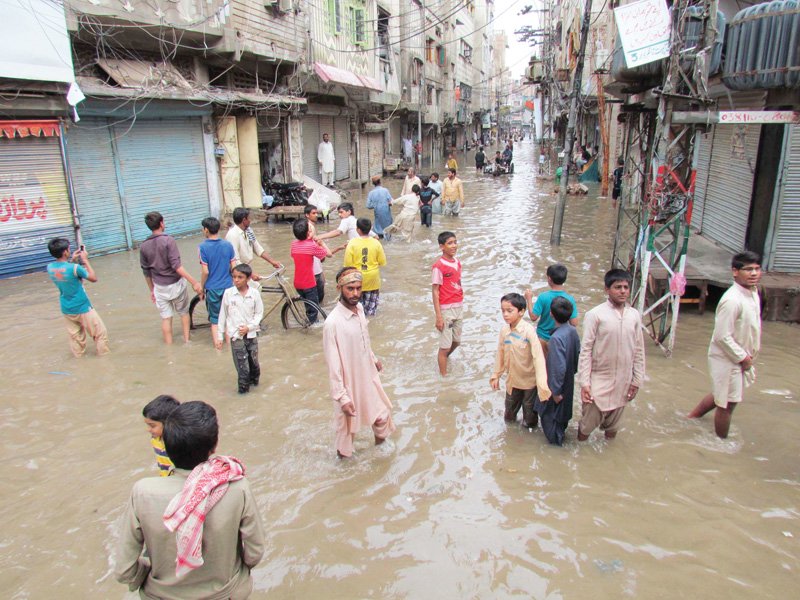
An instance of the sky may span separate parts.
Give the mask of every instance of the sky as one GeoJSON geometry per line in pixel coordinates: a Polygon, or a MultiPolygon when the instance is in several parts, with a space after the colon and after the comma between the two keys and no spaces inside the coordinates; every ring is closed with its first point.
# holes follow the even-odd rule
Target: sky
{"type": "Polygon", "coordinates": [[[495,0],[495,14],[496,18],[493,24],[495,31],[504,30],[507,35],[509,47],[506,52],[506,63],[511,71],[512,77],[519,78],[527,66],[529,57],[533,54],[534,49],[525,43],[519,43],[513,31],[523,25],[535,25],[536,13],[530,13],[521,17],[518,13],[527,5],[533,5],[534,9],[539,8],[544,4],[543,0],[495,0]]]}

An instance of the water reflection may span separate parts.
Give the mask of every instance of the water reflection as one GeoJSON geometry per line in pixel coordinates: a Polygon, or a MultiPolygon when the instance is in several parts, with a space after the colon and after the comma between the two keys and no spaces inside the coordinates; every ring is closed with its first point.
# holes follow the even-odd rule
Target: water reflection
{"type": "MultiPolygon", "coordinates": [[[[261,341],[262,385],[246,397],[237,396],[231,355],[213,351],[207,331],[198,332],[190,345],[162,346],[157,315],[139,271],[136,252],[93,260],[101,281],[89,292],[110,331],[112,356],[71,360],[52,285],[40,274],[0,282],[5,340],[0,352],[5,367],[1,422],[6,481],[0,489],[0,588],[16,598],[132,598],[109,576],[108,553],[114,526],[134,480],[153,473],[152,454],[140,415],[142,405],[159,393],[209,401],[218,409],[222,423],[221,450],[244,460],[267,526],[269,542],[266,558],[254,573],[258,598],[490,598],[675,597],[732,598],[789,596],[796,587],[798,562],[798,380],[794,357],[800,338],[797,327],[766,323],[757,383],[738,412],[729,441],[714,439],[710,420],[688,421],[682,417],[708,389],[705,356],[713,319],[684,311],[673,359],[648,345],[648,382],[626,415],[624,429],[612,444],[598,437],[578,447],[572,422],[565,448],[549,447],[540,433],[502,422],[503,396],[487,385],[500,324],[499,297],[506,292],[545,287],[545,266],[559,260],[570,267],[566,288],[575,296],[582,314],[603,299],[602,273],[609,267],[616,214],[608,201],[589,196],[569,198],[561,247],[548,245],[554,202],[552,182],[539,183],[533,174],[534,150],[527,142],[515,146],[515,175],[495,178],[463,170],[467,205],[459,218],[434,217],[434,228],[417,232],[414,242],[387,243],[380,313],[370,324],[374,348],[385,364],[385,386],[396,407],[397,431],[386,445],[375,448],[367,435],[356,440],[356,460],[341,462],[334,459],[330,401],[319,332],[284,332],[276,316],[261,341]],[[439,254],[435,237],[444,227],[458,234],[466,297],[464,343],[453,355],[452,376],[440,380],[435,364],[436,341],[430,297],[430,266],[439,254]]],[[[255,225],[274,257],[289,264],[290,227],[284,222],[255,225]]],[[[178,242],[185,262],[195,274],[198,237],[178,242]]],[[[359,215],[367,215],[364,195],[352,194],[359,215]]],[[[341,260],[339,255],[324,266],[330,282],[341,260]]],[[[390,191],[398,193],[402,181],[387,179],[390,191]]]]}

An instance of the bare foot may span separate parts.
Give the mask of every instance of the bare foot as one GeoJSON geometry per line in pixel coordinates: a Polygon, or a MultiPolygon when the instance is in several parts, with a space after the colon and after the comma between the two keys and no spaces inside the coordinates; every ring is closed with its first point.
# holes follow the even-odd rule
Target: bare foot
{"type": "Polygon", "coordinates": [[[605,438],[609,440],[616,438],[617,432],[614,432],[606,431],[605,434],[605,438]]]}

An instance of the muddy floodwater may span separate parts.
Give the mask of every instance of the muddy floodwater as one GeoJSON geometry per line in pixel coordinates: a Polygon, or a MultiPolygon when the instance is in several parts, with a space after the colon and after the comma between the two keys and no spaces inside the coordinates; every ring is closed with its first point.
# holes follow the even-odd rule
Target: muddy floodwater
{"type": "MultiPolygon", "coordinates": [[[[93,259],[100,282],[87,287],[109,330],[112,354],[71,359],[54,286],[40,273],[0,282],[2,382],[0,453],[4,470],[0,494],[0,586],[3,598],[135,598],[113,579],[110,557],[117,521],[135,480],[155,474],[155,463],[141,415],[143,404],[162,392],[215,405],[221,420],[220,453],[236,455],[244,462],[267,530],[266,556],[254,572],[255,598],[548,598],[796,598],[800,573],[800,416],[798,353],[800,327],[765,322],[756,382],[735,414],[730,439],[716,440],[711,418],[691,422],[683,417],[709,389],[705,355],[713,324],[713,310],[700,317],[689,307],[681,314],[674,356],[668,359],[648,340],[646,385],[624,415],[624,428],[612,443],[595,433],[587,444],[575,442],[579,402],[563,448],[548,446],[541,433],[503,422],[503,394],[490,390],[489,381],[501,319],[498,300],[504,292],[546,288],[545,267],[556,260],[570,267],[566,288],[576,297],[581,315],[603,300],[602,275],[610,264],[615,216],[610,200],[589,196],[568,199],[562,246],[548,245],[555,201],[552,182],[538,182],[534,174],[534,147],[526,141],[515,146],[515,175],[493,178],[462,168],[467,205],[459,219],[434,215],[434,228],[417,232],[414,243],[387,242],[380,310],[370,324],[373,347],[385,366],[384,384],[395,405],[396,433],[382,447],[373,447],[368,430],[357,439],[355,459],[339,462],[333,451],[332,412],[319,328],[308,332],[284,331],[275,312],[261,340],[262,385],[239,397],[230,352],[213,350],[208,329],[194,332],[191,344],[162,345],[158,316],[138,267],[137,251],[93,259]],[[446,228],[457,232],[465,293],[464,338],[451,363],[452,375],[441,380],[435,362],[437,343],[430,297],[430,266],[439,254],[435,235],[446,228]]],[[[289,265],[290,224],[255,223],[256,232],[277,258],[289,265]]],[[[197,237],[179,240],[184,263],[198,278],[197,237]]],[[[343,255],[326,262],[328,307],[336,301],[331,281],[343,255]]],[[[372,216],[359,192],[350,194],[358,216],[372,216]]],[[[387,187],[398,194],[401,181],[391,180],[387,187]]]]}

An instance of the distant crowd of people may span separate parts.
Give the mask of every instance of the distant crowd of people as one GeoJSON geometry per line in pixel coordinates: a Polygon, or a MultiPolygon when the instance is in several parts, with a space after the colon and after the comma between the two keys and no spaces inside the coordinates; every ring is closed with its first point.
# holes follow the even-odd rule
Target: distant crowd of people
{"type": "MultiPolygon", "coordinates": [[[[250,570],[260,561],[265,549],[264,528],[240,460],[216,453],[219,428],[214,408],[203,402],[180,403],[172,396],[158,396],[142,409],[161,477],[135,483],[125,514],[115,556],[117,578],[148,597],[246,598],[251,589],[250,570]]],[[[576,439],[584,442],[598,427],[609,440],[618,434],[626,407],[636,397],[645,379],[645,354],[641,316],[629,303],[631,274],[616,268],[604,274],[605,301],[585,313],[581,337],[575,328],[579,314],[576,301],[566,290],[567,266],[552,263],[546,272],[549,289],[535,297],[532,292],[503,294],[499,308],[503,320],[489,385],[498,391],[505,376],[505,421],[515,423],[521,410],[523,425],[532,430],[539,425],[549,443],[563,445],[571,418],[577,377],[581,410],[576,439]]],[[[294,286],[300,296],[313,302],[307,317],[314,322],[326,292],[322,261],[344,250],[343,266],[336,274],[337,303],[323,323],[322,342],[334,407],[336,455],[343,459],[353,456],[355,436],[368,427],[379,445],[395,431],[391,402],[381,382],[382,364],[372,351],[367,318],[379,310],[380,268],[387,264],[381,241],[403,229],[392,222],[392,198],[376,175],[367,202],[376,219],[356,218],[352,203],[338,205],[339,227],[326,233],[316,232],[319,211],[310,204],[293,224],[294,286]],[[348,242],[331,250],[326,241],[343,235],[348,242]]],[[[159,314],[164,343],[172,343],[172,318],[179,315],[184,341],[189,341],[189,285],[206,303],[215,348],[230,344],[240,394],[261,383],[258,337],[263,308],[258,274],[252,264],[258,256],[277,270],[282,267],[255,238],[248,209],[238,208],[233,212],[233,225],[222,240],[219,220],[210,216],[202,221],[204,239],[199,248],[201,279],[196,281],[183,267],[175,240],[165,233],[165,219],[156,211],[144,216],[151,234],[140,248],[141,269],[159,314]]],[[[760,306],[756,288],[761,274],[760,257],[750,251],[732,257],[733,284],[719,304],[708,355],[713,389],[688,416],[695,418],[714,410],[716,434],[727,437],[732,413],[755,376],[753,362],[760,346],[760,306]]],[[[69,240],[55,237],[47,246],[54,259],[47,272],[58,289],[73,355],[84,355],[88,336],[95,340],[98,355],[109,351],[107,330],[84,291],[83,281],[98,281],[84,247],[71,252],[69,240]]],[[[431,266],[431,300],[438,341],[436,361],[441,377],[447,377],[450,356],[462,343],[465,299],[456,233],[448,229],[437,236],[441,254],[431,266]]],[[[409,168],[400,198],[417,198],[411,205],[422,226],[430,227],[437,200],[443,215],[457,217],[464,204],[464,189],[453,164],[442,182],[436,173],[421,179],[409,168]]]]}

